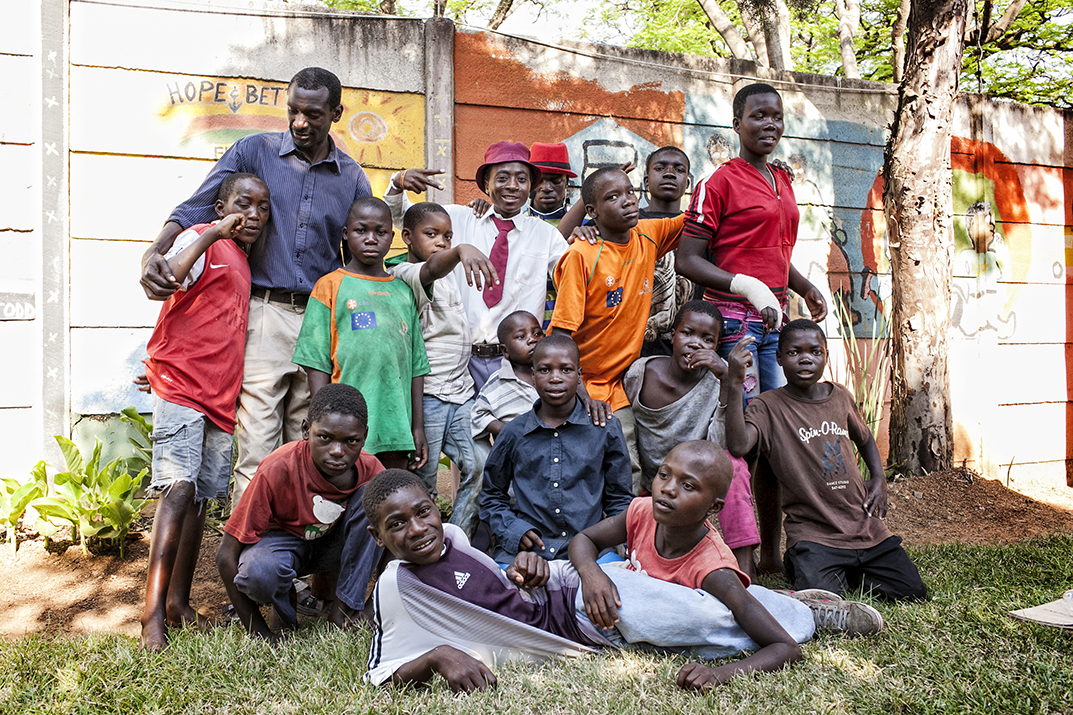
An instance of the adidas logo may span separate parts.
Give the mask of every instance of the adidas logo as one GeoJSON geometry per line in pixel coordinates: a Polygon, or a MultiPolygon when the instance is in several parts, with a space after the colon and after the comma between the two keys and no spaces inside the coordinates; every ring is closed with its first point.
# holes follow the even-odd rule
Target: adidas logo
{"type": "Polygon", "coordinates": [[[470,573],[464,573],[456,571],[455,570],[454,574],[456,581],[457,587],[461,590],[470,577],[470,573]]]}

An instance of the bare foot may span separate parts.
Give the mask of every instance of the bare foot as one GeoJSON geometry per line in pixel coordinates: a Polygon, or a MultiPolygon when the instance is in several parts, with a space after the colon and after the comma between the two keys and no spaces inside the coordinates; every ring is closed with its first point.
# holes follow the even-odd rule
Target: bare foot
{"type": "Polygon", "coordinates": [[[206,632],[215,626],[211,619],[205,614],[195,611],[187,604],[183,609],[168,609],[167,627],[172,628],[193,628],[200,632],[206,632]]]}
{"type": "Polygon", "coordinates": [[[372,627],[374,623],[373,607],[371,602],[359,611],[351,608],[343,603],[339,598],[332,602],[327,618],[330,623],[345,630],[349,630],[359,626],[372,627]]]}
{"type": "Polygon", "coordinates": [[[154,652],[159,652],[163,650],[167,647],[168,643],[165,624],[163,619],[151,619],[142,625],[140,644],[146,650],[154,652]]]}

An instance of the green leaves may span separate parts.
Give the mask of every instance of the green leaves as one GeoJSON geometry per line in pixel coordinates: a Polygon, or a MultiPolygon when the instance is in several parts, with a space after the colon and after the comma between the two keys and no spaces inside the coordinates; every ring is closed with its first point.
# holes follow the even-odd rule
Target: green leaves
{"type": "Polygon", "coordinates": [[[139,471],[144,468],[149,469],[152,465],[152,443],[150,437],[152,430],[152,426],[133,406],[122,410],[120,420],[135,429],[138,433],[138,439],[132,437],[128,439],[133,448],[134,456],[128,458],[128,470],[139,471]]]}
{"type": "Polygon", "coordinates": [[[16,553],[17,545],[17,527],[27,507],[31,501],[41,495],[41,490],[37,483],[31,481],[21,484],[15,479],[5,478],[0,481],[0,526],[6,527],[7,539],[12,556],[16,553]]]}
{"type": "MultiPolygon", "coordinates": [[[[88,538],[109,539],[118,543],[121,559],[125,553],[124,544],[131,524],[148,500],[134,498],[149,470],[144,467],[133,478],[127,470],[128,458],[119,457],[100,468],[102,444],[98,438],[89,460],[85,460],[77,446],[70,440],[61,436],[55,436],[64,456],[68,471],[55,474],[53,495],[41,495],[29,504],[40,514],[39,531],[49,537],[59,526],[69,526],[78,536],[83,553],[89,555],[88,538]]],[[[43,475],[45,465],[42,461],[35,470],[35,479],[39,468],[43,475]]]]}

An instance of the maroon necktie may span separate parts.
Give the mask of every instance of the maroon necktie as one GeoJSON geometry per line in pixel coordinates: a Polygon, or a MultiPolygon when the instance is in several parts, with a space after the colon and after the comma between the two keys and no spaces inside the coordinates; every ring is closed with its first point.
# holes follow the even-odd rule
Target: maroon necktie
{"type": "Polygon", "coordinates": [[[506,281],[506,268],[508,257],[508,242],[507,235],[514,227],[514,222],[510,220],[503,220],[493,214],[492,219],[498,229],[498,233],[490,253],[489,259],[496,271],[499,278],[499,283],[493,283],[485,288],[483,298],[486,306],[490,308],[498,304],[502,298],[504,285],[506,281]]]}

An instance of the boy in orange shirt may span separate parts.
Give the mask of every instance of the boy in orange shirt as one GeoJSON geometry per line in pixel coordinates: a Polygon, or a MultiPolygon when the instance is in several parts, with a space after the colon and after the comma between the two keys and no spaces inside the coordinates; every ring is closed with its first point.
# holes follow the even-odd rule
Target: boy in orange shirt
{"type": "Polygon", "coordinates": [[[625,172],[617,168],[602,168],[586,178],[581,191],[582,203],[595,225],[598,236],[597,242],[575,241],[561,258],[554,273],[558,296],[550,326],[554,331],[570,333],[580,349],[582,373],[589,398],[608,402],[622,425],[630,453],[634,492],[640,488],[641,473],[636,444],[635,422],[622,382],[625,372],[640,355],[650,309],[655,261],[677,247],[685,217],[639,221],[638,201],[631,183],[625,172]]]}

